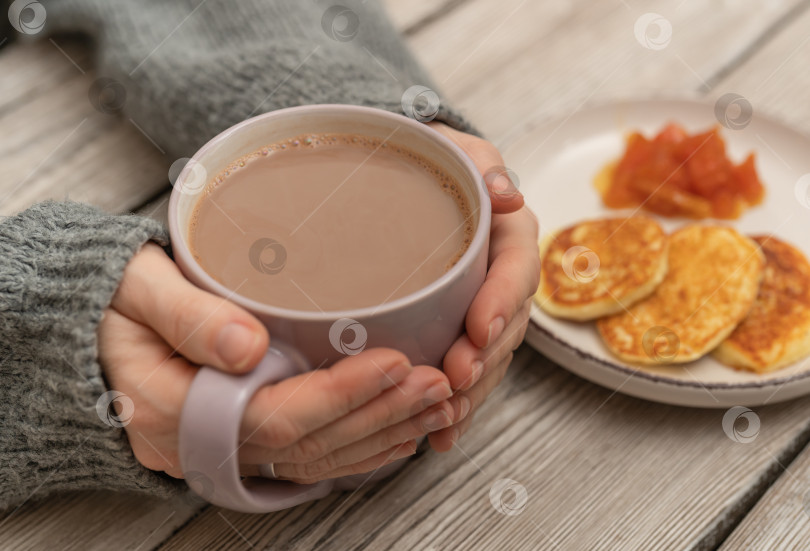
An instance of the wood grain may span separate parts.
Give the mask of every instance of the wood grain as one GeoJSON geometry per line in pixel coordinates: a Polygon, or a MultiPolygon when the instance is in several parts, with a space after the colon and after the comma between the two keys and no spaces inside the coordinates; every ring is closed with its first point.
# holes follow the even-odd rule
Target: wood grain
{"type": "Polygon", "coordinates": [[[807,72],[807,61],[810,54],[810,36],[807,31],[810,20],[810,9],[803,12],[788,22],[762,47],[738,65],[733,72],[718,80],[711,97],[718,97],[729,92],[740,94],[751,103],[755,116],[759,113],[779,119],[791,126],[798,127],[810,135],[810,102],[804,100],[810,83],[810,76],[807,72]]]}
{"type": "Polygon", "coordinates": [[[167,189],[149,201],[143,206],[136,210],[136,213],[145,216],[152,218],[159,221],[168,227],[168,206],[171,193],[171,189],[167,189]]]}
{"type": "Polygon", "coordinates": [[[0,548],[18,551],[49,549],[75,550],[80,551],[115,549],[141,550],[154,548],[190,519],[204,505],[197,500],[183,496],[170,500],[163,500],[131,494],[94,491],[90,492],[72,492],[50,496],[44,500],[33,500],[25,504],[19,509],[0,515],[0,548]]]}
{"type": "MultiPolygon", "coordinates": [[[[810,80],[806,70],[806,61],[810,52],[810,43],[806,30],[810,24],[810,13],[804,13],[784,28],[764,47],[759,50],[717,85],[717,94],[732,92],[742,95],[752,104],[755,117],[759,113],[767,114],[799,128],[810,134],[810,105],[797,99],[805,96],[810,80]]],[[[744,519],[719,549],[723,551],[752,550],[789,550],[806,548],[810,532],[810,448],[808,446],[786,470],[744,519]]]]}
{"type": "Polygon", "coordinates": [[[63,40],[43,40],[32,44],[14,43],[0,53],[0,73],[4,74],[0,88],[0,124],[4,131],[4,140],[0,148],[0,162],[4,168],[0,184],[0,215],[9,215],[46,198],[61,199],[68,198],[94,204],[114,212],[126,211],[137,207],[168,183],[167,173],[169,164],[162,153],[139,132],[130,120],[97,111],[90,102],[89,91],[96,77],[90,68],[89,49],[82,42],[63,40]]]}
{"type": "Polygon", "coordinates": [[[700,2],[629,2],[617,0],[605,2],[551,2],[471,0],[462,5],[440,25],[433,25],[409,38],[415,52],[429,70],[449,102],[464,111],[497,146],[506,146],[529,128],[551,117],[565,116],[587,102],[597,102],[616,97],[647,97],[651,95],[693,95],[707,91],[706,83],[748,51],[749,47],[785,18],[796,17],[796,8],[806,9],[807,1],[783,0],[765,3],[726,3],[719,10],[700,2]],[[671,42],[662,50],[645,49],[636,39],[634,29],[637,18],[648,12],[658,12],[672,24],[671,42]]]}
{"type": "Polygon", "coordinates": [[[410,34],[417,31],[422,26],[438,19],[452,11],[467,0],[411,0],[407,1],[397,0],[382,0],[394,25],[403,33],[410,34]]]}
{"type": "Polygon", "coordinates": [[[810,448],[806,448],[801,454],[787,469],[750,512],[720,548],[720,551],[757,550],[763,549],[774,550],[790,550],[806,548],[810,535],[810,486],[807,482],[810,478],[810,448]]]}

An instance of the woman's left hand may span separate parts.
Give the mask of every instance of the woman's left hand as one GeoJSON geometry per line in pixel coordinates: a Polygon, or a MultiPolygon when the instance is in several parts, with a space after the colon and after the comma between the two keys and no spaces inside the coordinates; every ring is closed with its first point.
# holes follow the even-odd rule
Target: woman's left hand
{"type": "Polygon", "coordinates": [[[513,351],[521,344],[527,328],[531,301],[539,285],[540,265],[538,246],[538,219],[524,206],[523,197],[511,181],[501,156],[492,144],[478,137],[455,130],[443,123],[431,122],[430,126],[451,140],[467,153],[483,176],[489,190],[493,213],[490,237],[488,268],[485,282],[473,300],[466,317],[466,332],[452,346],[444,358],[443,369],[454,391],[454,396],[449,400],[454,410],[453,425],[429,434],[430,445],[438,452],[448,451],[470,426],[475,411],[504,377],[513,356],[513,351]]]}

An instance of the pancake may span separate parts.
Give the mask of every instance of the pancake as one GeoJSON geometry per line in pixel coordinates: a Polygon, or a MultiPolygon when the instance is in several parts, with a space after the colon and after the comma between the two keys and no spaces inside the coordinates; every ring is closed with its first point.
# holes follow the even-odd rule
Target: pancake
{"type": "Polygon", "coordinates": [[[619,312],[651,294],[663,279],[667,271],[667,235],[653,219],[643,216],[626,218],[601,219],[583,222],[565,229],[546,239],[541,245],[542,268],[540,284],[534,298],[537,304],[551,316],[580,321],[591,320],[619,312]]]}
{"type": "Polygon", "coordinates": [[[765,255],[766,261],[763,278],[759,293],[749,314],[727,339],[714,351],[715,358],[728,365],[761,373],[772,371],[793,363],[810,354],[810,264],[805,256],[794,247],[771,236],[757,236],[753,238],[760,246],[765,255]]]}
{"type": "Polygon", "coordinates": [[[611,352],[624,361],[641,364],[682,363],[696,360],[713,349],[729,335],[749,312],[757,295],[765,261],[758,244],[728,227],[702,225],[688,225],[669,236],[669,270],[664,280],[648,299],[638,303],[625,312],[599,320],[597,324],[600,335],[611,352]]]}

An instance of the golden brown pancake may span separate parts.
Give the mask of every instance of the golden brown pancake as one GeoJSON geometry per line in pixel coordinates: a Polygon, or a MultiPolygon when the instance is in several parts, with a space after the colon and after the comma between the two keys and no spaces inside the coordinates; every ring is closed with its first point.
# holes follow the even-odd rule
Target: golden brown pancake
{"type": "Polygon", "coordinates": [[[667,236],[661,227],[649,217],[637,216],[626,218],[601,219],[583,222],[565,229],[547,239],[541,246],[542,265],[541,280],[535,299],[538,305],[552,316],[581,321],[594,319],[619,312],[651,294],[663,279],[667,271],[667,236]]]}
{"type": "Polygon", "coordinates": [[[759,244],[766,258],[763,278],[757,298],[749,314],[727,339],[715,350],[714,355],[718,360],[729,365],[761,373],[772,371],[791,364],[810,354],[810,264],[805,256],[792,246],[771,236],[754,236],[754,240],[759,244]]]}
{"type": "Polygon", "coordinates": [[[598,321],[598,330],[608,348],[618,357],[627,362],[643,364],[682,363],[696,360],[713,349],[730,334],[748,313],[757,295],[764,265],[764,256],[756,243],[728,227],[701,225],[688,225],[669,236],[669,270],[665,278],[648,299],[636,304],[627,311],[598,321]]]}

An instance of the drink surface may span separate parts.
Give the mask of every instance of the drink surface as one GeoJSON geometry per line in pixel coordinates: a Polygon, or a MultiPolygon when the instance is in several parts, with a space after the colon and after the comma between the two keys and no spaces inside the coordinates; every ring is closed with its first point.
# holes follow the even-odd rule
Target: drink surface
{"type": "Polygon", "coordinates": [[[358,135],[325,134],[300,136],[267,146],[239,159],[212,180],[195,208],[189,234],[192,253],[199,264],[215,279],[238,294],[273,306],[308,311],[332,311],[374,306],[408,295],[435,281],[453,265],[469,246],[474,230],[474,216],[459,184],[433,163],[402,146],[358,135]]]}

